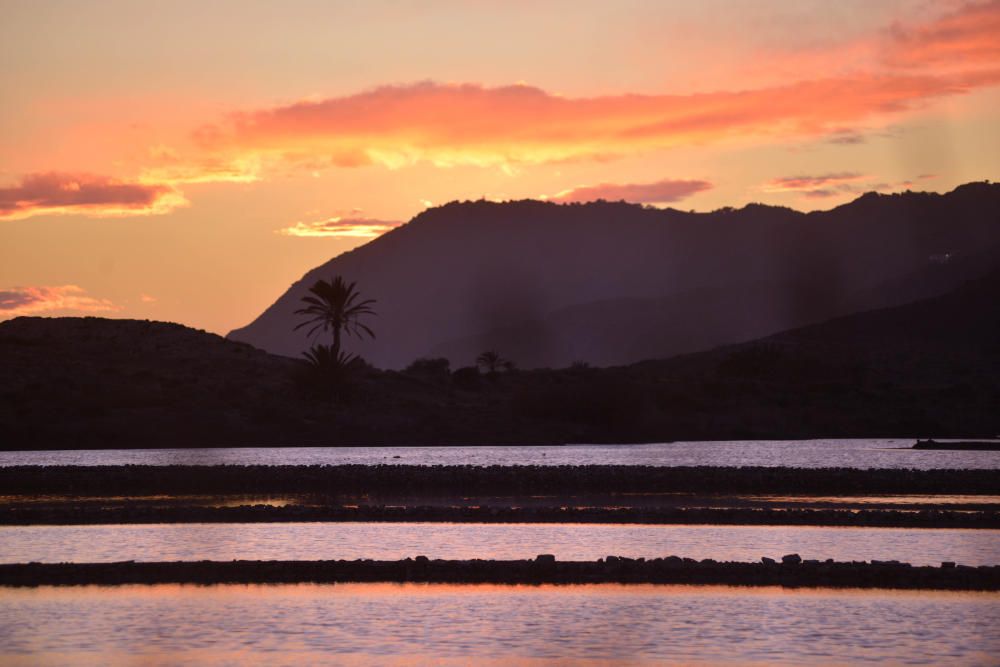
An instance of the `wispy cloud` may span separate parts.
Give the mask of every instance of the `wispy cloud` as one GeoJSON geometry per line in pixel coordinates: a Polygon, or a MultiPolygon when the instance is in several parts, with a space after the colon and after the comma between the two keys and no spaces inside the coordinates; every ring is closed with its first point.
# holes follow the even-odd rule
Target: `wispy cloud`
{"type": "Polygon", "coordinates": [[[890,38],[884,44],[883,57],[890,66],[913,68],[968,69],[975,67],[995,68],[1000,62],[1000,0],[991,0],[986,2],[966,3],[953,12],[924,25],[911,26],[896,24],[889,29],[890,38]]]}
{"type": "Polygon", "coordinates": [[[796,192],[813,191],[823,188],[828,189],[832,187],[856,182],[866,178],[865,174],[854,172],[841,172],[821,175],[803,175],[775,178],[766,183],[762,189],[766,192],[796,192]]]}
{"type": "Polygon", "coordinates": [[[301,237],[331,237],[354,238],[371,238],[376,237],[402,224],[396,221],[384,221],[365,218],[349,218],[336,216],[321,220],[306,222],[297,222],[276,232],[282,235],[301,237]]]}
{"type": "Polygon", "coordinates": [[[895,182],[873,182],[872,177],[858,172],[841,172],[815,176],[801,176],[781,177],[770,180],[761,187],[761,191],[773,193],[792,193],[799,194],[807,199],[823,199],[841,196],[855,195],[864,192],[889,192],[912,188],[922,181],[935,178],[935,174],[923,174],[914,178],[895,182]]]}
{"type": "Polygon", "coordinates": [[[56,311],[67,311],[87,313],[116,311],[121,309],[107,299],[88,296],[83,288],[76,285],[65,285],[61,286],[34,286],[0,289],[0,320],[27,315],[35,315],[56,311]]]}
{"type": "Polygon", "coordinates": [[[592,201],[600,199],[612,201],[624,200],[635,203],[662,204],[679,201],[699,192],[714,188],[713,184],[703,180],[675,180],[665,179],[656,182],[640,184],[624,184],[606,183],[590,186],[582,186],[563,191],[547,199],[558,203],[592,201]]]}
{"type": "Polygon", "coordinates": [[[79,213],[95,217],[113,217],[131,215],[162,214],[188,203],[182,195],[169,185],[132,182],[98,175],[50,172],[27,175],[14,185],[0,188],[0,219],[19,219],[37,215],[79,213]]]}

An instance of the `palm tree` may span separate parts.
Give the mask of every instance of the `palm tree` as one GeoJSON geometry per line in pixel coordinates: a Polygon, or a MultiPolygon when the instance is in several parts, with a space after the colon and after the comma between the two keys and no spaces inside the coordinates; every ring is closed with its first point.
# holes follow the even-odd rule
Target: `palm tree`
{"type": "Polygon", "coordinates": [[[301,299],[308,305],[294,312],[298,315],[305,315],[310,318],[296,326],[294,330],[311,326],[306,335],[311,337],[318,332],[330,331],[334,341],[329,352],[333,359],[341,359],[341,338],[344,333],[362,338],[365,334],[375,339],[373,331],[359,320],[364,316],[376,314],[371,307],[376,301],[372,299],[359,300],[360,295],[356,288],[356,282],[346,283],[341,276],[336,276],[330,281],[319,280],[309,290],[310,294],[301,299]]]}
{"type": "Polygon", "coordinates": [[[513,368],[513,363],[502,358],[499,353],[493,350],[489,350],[480,354],[476,360],[477,366],[481,367],[491,375],[496,375],[500,369],[504,369],[513,368]]]}

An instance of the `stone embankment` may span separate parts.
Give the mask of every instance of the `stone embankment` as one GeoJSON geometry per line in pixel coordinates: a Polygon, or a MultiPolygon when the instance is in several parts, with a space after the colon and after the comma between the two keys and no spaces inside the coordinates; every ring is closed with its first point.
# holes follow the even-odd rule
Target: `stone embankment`
{"type": "Polygon", "coordinates": [[[937,441],[931,439],[923,441],[918,440],[910,449],[935,450],[987,451],[1000,451],[1000,440],[966,441],[937,441]]]}
{"type": "Polygon", "coordinates": [[[612,556],[591,562],[557,561],[553,555],[541,555],[531,560],[500,561],[484,560],[431,560],[423,556],[395,561],[281,561],[69,563],[51,564],[32,563],[0,565],[0,586],[157,584],[162,583],[201,584],[246,583],[427,582],[441,583],[556,584],[621,583],[927,589],[1000,591],[1000,566],[970,567],[943,562],[941,567],[916,567],[895,561],[843,562],[803,560],[796,554],[788,554],[778,561],[765,557],[760,563],[720,562],[709,559],[699,561],[675,556],[651,559],[635,559],[612,556]]]}

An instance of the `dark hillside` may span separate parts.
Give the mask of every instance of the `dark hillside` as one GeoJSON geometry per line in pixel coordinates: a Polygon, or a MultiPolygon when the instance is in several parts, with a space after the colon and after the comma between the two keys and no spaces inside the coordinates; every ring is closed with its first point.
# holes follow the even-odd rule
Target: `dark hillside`
{"type": "Polygon", "coordinates": [[[521,371],[491,377],[470,372],[452,373],[434,363],[405,372],[367,370],[359,372],[342,402],[315,399],[299,390],[295,377],[302,363],[173,324],[88,318],[20,318],[0,324],[0,445],[7,448],[345,444],[528,444],[568,442],[632,442],[698,439],[835,437],[994,437],[1000,428],[1000,270],[944,295],[902,306],[858,314],[711,351],[619,367],[521,371]]]}
{"type": "Polygon", "coordinates": [[[566,206],[535,201],[453,203],[423,212],[406,225],[310,271],[252,323],[229,336],[275,353],[296,356],[308,343],[302,332],[293,332],[299,300],[314,282],[338,274],[357,282],[364,296],[377,299],[377,339],[357,344],[354,349],[379,368],[401,368],[421,356],[445,356],[456,366],[466,365],[483,349],[496,348],[525,368],[565,365],[577,359],[595,365],[613,365],[669,356],[747,340],[850,313],[904,303],[949,291],[966,279],[981,276],[992,264],[975,258],[1000,247],[1000,184],[972,183],[943,195],[929,193],[869,194],[836,209],[805,214],[784,208],[755,205],[700,214],[605,202],[566,206]]]}

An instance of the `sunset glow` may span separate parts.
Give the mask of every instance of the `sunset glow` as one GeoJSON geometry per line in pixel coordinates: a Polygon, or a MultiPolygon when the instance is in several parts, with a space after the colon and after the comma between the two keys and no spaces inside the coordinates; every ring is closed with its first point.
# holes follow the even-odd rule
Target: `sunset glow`
{"type": "Polygon", "coordinates": [[[0,291],[0,317],[6,318],[27,315],[40,315],[54,312],[91,313],[109,314],[121,309],[108,300],[87,295],[84,289],[75,285],[65,285],[63,286],[17,287],[0,291]]]}
{"type": "Polygon", "coordinates": [[[703,211],[758,201],[806,210],[835,207],[867,191],[948,190],[960,183],[1000,174],[1000,140],[995,111],[1000,103],[1000,1],[925,3],[921,1],[764,3],[660,3],[616,8],[600,3],[554,3],[543,8],[503,3],[341,6],[298,2],[285,6],[227,3],[147,8],[110,0],[83,5],[5,3],[0,9],[0,48],[8,64],[0,78],[6,108],[0,119],[0,289],[6,288],[0,318],[52,310],[170,319],[222,333],[251,319],[307,269],[395,227],[433,203],[470,199],[622,200],[703,211]]]}

